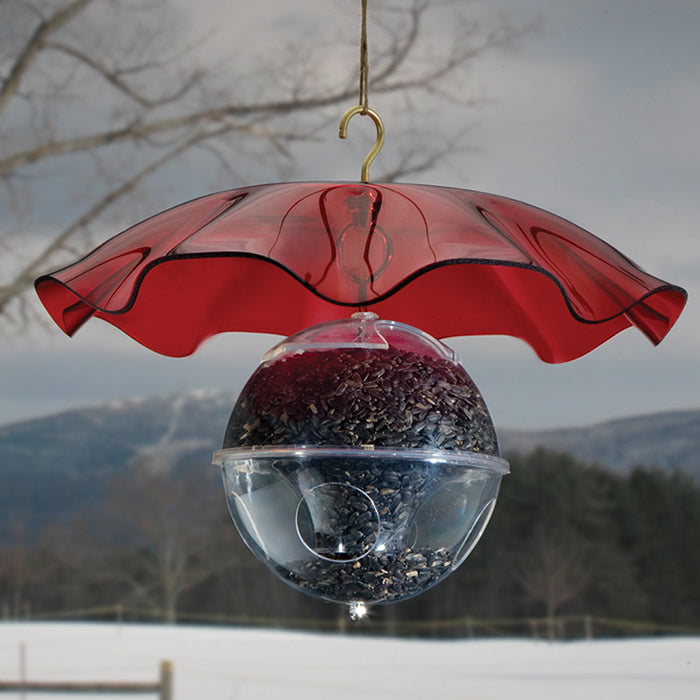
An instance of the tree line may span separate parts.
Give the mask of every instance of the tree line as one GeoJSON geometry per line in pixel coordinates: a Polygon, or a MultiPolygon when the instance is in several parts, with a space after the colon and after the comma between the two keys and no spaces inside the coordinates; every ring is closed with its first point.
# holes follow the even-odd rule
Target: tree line
{"type": "MultiPolygon", "coordinates": [[[[458,618],[553,618],[563,615],[589,615],[640,620],[662,624],[700,627],[700,487],[687,476],[638,467],[624,477],[596,465],[586,465],[565,454],[539,449],[527,455],[509,454],[512,472],[504,480],[495,513],[476,549],[455,573],[426,593],[404,603],[375,607],[371,623],[380,629],[404,620],[437,622],[458,618]]],[[[220,484],[203,476],[201,467],[164,470],[162,465],[135,464],[109,483],[91,506],[47,527],[34,541],[24,537],[21,520],[15,523],[13,537],[0,546],[0,602],[4,616],[37,615],[121,605],[170,622],[194,614],[268,620],[283,618],[334,620],[345,614],[341,606],[325,603],[292,590],[269,572],[243,545],[228,515],[220,484]]]]}

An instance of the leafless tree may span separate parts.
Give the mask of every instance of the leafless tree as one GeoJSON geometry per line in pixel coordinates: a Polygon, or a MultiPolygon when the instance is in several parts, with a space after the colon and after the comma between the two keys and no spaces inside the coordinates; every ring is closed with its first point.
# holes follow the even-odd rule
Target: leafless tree
{"type": "Polygon", "coordinates": [[[116,586],[123,592],[122,603],[134,606],[144,606],[163,615],[166,622],[176,622],[179,601],[182,595],[212,575],[232,566],[233,560],[211,534],[217,529],[211,524],[222,516],[220,491],[209,488],[211,483],[203,479],[199,469],[177,476],[161,470],[151,471],[147,465],[139,464],[113,480],[101,508],[99,526],[106,538],[105,557],[101,558],[95,576],[116,586]]]}
{"type": "Polygon", "coordinates": [[[32,569],[30,548],[27,542],[26,530],[22,517],[14,516],[7,527],[3,544],[0,548],[0,601],[2,605],[2,616],[20,617],[23,613],[24,608],[30,603],[28,592],[34,573],[32,569]]]}
{"type": "MultiPolygon", "coordinates": [[[[290,51],[282,47],[271,56],[251,58],[250,48],[221,64],[208,58],[205,41],[191,41],[179,21],[175,0],[2,0],[0,8],[0,316],[21,328],[34,318],[26,294],[36,276],[85,253],[105,231],[112,232],[183,198],[205,193],[206,182],[191,173],[226,173],[228,187],[247,183],[263,159],[283,175],[294,174],[296,142],[335,136],[332,122],[356,100],[356,29],[360,3],[336,2],[336,11],[347,15],[349,30],[342,39],[298,39],[290,51]],[[346,68],[330,67],[340,55],[346,68]]],[[[523,31],[499,20],[489,28],[462,16],[472,3],[412,0],[400,4],[379,0],[371,3],[371,56],[370,93],[393,107],[391,129],[394,145],[383,158],[386,179],[399,179],[433,166],[441,157],[465,147],[464,117],[457,127],[430,128],[430,139],[415,137],[426,111],[433,126],[445,105],[458,102],[467,112],[476,102],[468,89],[467,69],[485,52],[510,46],[523,31]],[[435,37],[427,27],[434,12],[444,12],[449,4],[451,35],[435,37]]]]}
{"type": "Polygon", "coordinates": [[[585,590],[590,580],[591,570],[583,546],[572,537],[568,537],[559,532],[538,528],[533,536],[530,547],[521,553],[513,573],[523,588],[528,597],[535,601],[544,603],[548,626],[549,638],[556,638],[555,617],[561,606],[570,601],[585,590]]]}

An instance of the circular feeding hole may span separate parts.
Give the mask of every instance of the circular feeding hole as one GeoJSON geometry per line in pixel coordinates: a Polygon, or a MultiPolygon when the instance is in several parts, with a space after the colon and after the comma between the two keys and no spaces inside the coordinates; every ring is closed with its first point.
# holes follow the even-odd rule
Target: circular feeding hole
{"type": "Polygon", "coordinates": [[[342,483],[329,482],[315,486],[299,501],[296,513],[296,526],[298,535],[303,544],[316,555],[324,559],[337,562],[353,561],[361,558],[371,551],[375,544],[380,530],[379,515],[372,499],[361,489],[342,483]]]}

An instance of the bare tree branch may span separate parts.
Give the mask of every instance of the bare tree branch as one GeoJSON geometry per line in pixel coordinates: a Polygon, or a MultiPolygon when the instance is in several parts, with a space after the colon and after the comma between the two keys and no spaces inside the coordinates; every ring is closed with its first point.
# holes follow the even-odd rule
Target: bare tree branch
{"type": "Polygon", "coordinates": [[[32,284],[41,265],[63,248],[67,240],[101,214],[105,209],[128,193],[135,189],[144,179],[164,165],[168,161],[175,158],[195,143],[198,139],[192,138],[175,148],[169,151],[132,176],[131,179],[122,183],[95,202],[46,246],[33,257],[30,263],[24,266],[14,277],[10,283],[0,287],[0,314],[8,302],[16,296],[19,291],[32,284]]]}
{"type": "MultiPolygon", "coordinates": [[[[144,123],[135,121],[121,128],[80,137],[54,141],[48,141],[41,145],[13,155],[0,162],[0,176],[6,175],[23,166],[28,165],[52,156],[75,153],[130,140],[143,140],[148,137],[206,123],[220,122],[227,118],[269,114],[273,113],[282,114],[327,106],[351,97],[347,92],[314,99],[242,106],[237,104],[203,110],[180,116],[144,123]]],[[[248,131],[251,127],[247,122],[238,127],[248,131]]]]}
{"type": "MultiPolygon", "coordinates": [[[[226,133],[231,127],[225,126],[216,131],[195,134],[181,142],[118,185],[96,201],[75,220],[37,253],[32,256],[32,260],[18,271],[9,283],[0,287],[0,315],[11,300],[33,283],[42,266],[58,252],[65,248],[66,243],[80,230],[84,229],[109,207],[139,186],[143,180],[162,168],[168,162],[175,159],[195,145],[226,133]]],[[[285,138],[296,138],[296,134],[282,134],[271,131],[264,132],[260,125],[253,124],[248,127],[254,133],[268,139],[287,155],[288,153],[281,144],[285,138]]]]}
{"type": "Polygon", "coordinates": [[[200,77],[197,72],[193,73],[171,94],[154,99],[150,98],[136,90],[123,79],[121,75],[143,71],[144,67],[125,69],[117,71],[109,68],[105,63],[73,46],[60,42],[45,42],[44,47],[47,49],[57,51],[73,57],[94,71],[125,95],[144,107],[151,108],[165,105],[177,100],[187,93],[200,77]]]}
{"type": "MultiPolygon", "coordinates": [[[[21,298],[37,276],[69,249],[81,256],[88,245],[78,237],[98,224],[116,201],[152,186],[156,175],[197,146],[212,154],[221,172],[234,172],[224,154],[235,147],[238,162],[254,163],[262,152],[281,170],[294,162],[293,142],[316,138],[314,129],[329,118],[329,106],[346,105],[358,96],[352,70],[327,70],[318,53],[335,47],[305,47],[292,57],[280,54],[271,65],[257,64],[254,70],[264,81],[228,79],[223,89],[218,82],[217,66],[191,69],[191,55],[164,58],[158,48],[166,35],[161,16],[154,12],[154,23],[130,21],[141,6],[131,6],[122,0],[62,0],[62,9],[53,9],[26,23],[26,37],[8,63],[7,77],[0,85],[0,109],[7,117],[0,125],[0,193],[15,219],[5,211],[3,247],[24,262],[14,270],[6,265],[5,279],[0,278],[0,314],[9,317],[10,302],[17,300],[20,319],[27,313],[21,298]],[[41,178],[53,177],[52,185],[67,187],[57,176],[67,172],[92,178],[81,195],[85,206],[79,217],[58,224],[56,235],[27,260],[15,238],[34,215],[31,204],[41,178]],[[83,16],[83,11],[94,4],[95,11],[83,16]],[[108,14],[117,8],[124,12],[108,14]]],[[[503,48],[523,34],[506,26],[489,32],[455,20],[453,40],[431,46],[425,39],[430,11],[440,6],[439,0],[412,0],[411,4],[379,4],[372,20],[382,37],[370,71],[371,89],[384,98],[402,95],[410,108],[399,115],[410,122],[412,95],[417,105],[429,97],[431,107],[455,101],[462,109],[475,105],[461,86],[462,70],[486,51],[503,48]]],[[[464,133],[450,133],[432,141],[417,139],[398,124],[394,157],[385,179],[394,180],[431,168],[447,155],[461,149],[464,133]]],[[[28,2],[17,6],[34,10],[28,2]]]]}
{"type": "Polygon", "coordinates": [[[391,170],[383,170],[379,179],[383,182],[396,182],[409,176],[424,172],[435,166],[439,162],[446,157],[454,154],[465,149],[461,147],[453,140],[448,140],[444,145],[429,152],[425,152],[418,148],[409,148],[402,151],[399,160],[391,170]]]}
{"type": "Polygon", "coordinates": [[[23,78],[41,51],[46,38],[69,22],[89,5],[94,0],[74,0],[68,6],[58,11],[49,19],[41,22],[37,27],[17,57],[7,77],[0,87],[0,113],[4,109],[17,92],[23,78]]]}

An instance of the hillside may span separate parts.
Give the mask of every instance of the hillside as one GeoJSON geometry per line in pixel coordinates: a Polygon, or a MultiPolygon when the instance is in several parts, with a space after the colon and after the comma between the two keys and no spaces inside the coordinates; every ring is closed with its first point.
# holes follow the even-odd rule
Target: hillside
{"type": "Polygon", "coordinates": [[[11,526],[12,512],[32,512],[31,522],[39,529],[54,519],[99,498],[109,478],[127,466],[147,459],[152,469],[164,464],[201,465],[203,477],[217,475],[211,463],[211,453],[220,443],[235,396],[219,392],[194,391],[185,394],[112,402],[0,427],[0,510],[3,514],[0,528],[11,526]]]}
{"type": "MultiPolygon", "coordinates": [[[[210,460],[212,451],[219,448],[235,395],[213,390],[108,403],[0,427],[0,510],[6,517],[15,511],[30,511],[37,526],[98,497],[108,478],[127,465],[146,459],[152,469],[167,464],[201,467],[203,477],[216,474],[210,460]]],[[[620,419],[592,426],[535,432],[499,430],[503,454],[514,449],[527,454],[539,445],[570,453],[583,462],[597,462],[622,474],[639,464],[671,471],[681,469],[700,481],[700,409],[620,419]]]]}
{"type": "Polygon", "coordinates": [[[700,481],[700,410],[673,411],[649,415],[617,419],[589,426],[530,432],[511,430],[500,431],[501,445],[504,454],[513,449],[527,454],[540,445],[556,451],[566,452],[587,463],[598,463],[619,473],[625,473],[636,466],[654,467],[667,471],[682,470],[700,481]]]}

